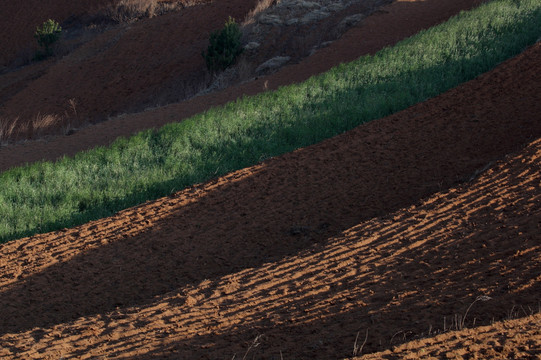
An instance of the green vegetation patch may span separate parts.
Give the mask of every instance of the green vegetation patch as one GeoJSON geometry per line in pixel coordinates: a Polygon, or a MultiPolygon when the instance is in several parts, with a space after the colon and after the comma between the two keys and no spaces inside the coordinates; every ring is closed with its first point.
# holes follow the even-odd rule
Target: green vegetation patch
{"type": "Polygon", "coordinates": [[[229,17],[221,31],[214,32],[210,35],[209,44],[206,52],[203,52],[202,55],[205,59],[208,70],[212,73],[224,70],[235,63],[236,59],[243,51],[241,40],[242,33],[239,26],[232,17],[229,17]]]}
{"type": "Polygon", "coordinates": [[[55,20],[49,19],[42,24],[41,27],[37,27],[34,35],[40,47],[42,47],[43,51],[38,51],[35,56],[35,60],[41,60],[47,57],[52,55],[52,47],[60,38],[62,30],[61,26],[55,20]]]}
{"type": "Polygon", "coordinates": [[[0,174],[0,240],[5,241],[25,236],[72,226],[110,215],[120,210],[148,200],[157,198],[237,169],[247,167],[264,159],[321,141],[371,120],[383,117],[448,90],[489,70],[504,60],[517,54],[538,40],[541,34],[541,2],[537,0],[495,0],[472,11],[462,13],[441,25],[423,32],[373,56],[365,56],[351,63],[339,66],[324,74],[312,78],[301,84],[290,86],[215,108],[179,123],[170,124],[158,130],[144,131],[130,138],[121,138],[109,147],[102,147],[51,163],[46,162],[13,169],[0,174]]]}

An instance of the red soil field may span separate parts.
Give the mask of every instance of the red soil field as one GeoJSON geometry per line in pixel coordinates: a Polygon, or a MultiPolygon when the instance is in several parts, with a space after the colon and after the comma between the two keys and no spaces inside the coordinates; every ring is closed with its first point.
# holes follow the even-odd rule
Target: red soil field
{"type": "Polygon", "coordinates": [[[17,131],[22,133],[14,138],[34,139],[43,135],[54,134],[65,127],[68,121],[73,127],[104,120],[111,116],[130,111],[139,110],[165,102],[170,102],[180,96],[206,73],[205,63],[201,53],[208,43],[209,34],[223,26],[229,15],[242,20],[256,4],[256,0],[245,0],[225,1],[221,0],[198,6],[193,6],[161,16],[117,27],[98,35],[95,39],[85,43],[66,56],[33,64],[20,70],[5,74],[0,89],[0,119],[6,122],[18,122],[17,131]],[[22,130],[32,121],[36,122],[32,130],[22,130]]]}
{"type": "Polygon", "coordinates": [[[363,359],[391,359],[404,358],[411,359],[430,358],[434,359],[451,358],[459,359],[463,358],[480,359],[534,359],[539,358],[539,350],[541,346],[541,314],[536,314],[524,319],[499,322],[493,325],[475,328],[438,336],[410,342],[399,346],[390,351],[376,353],[363,357],[363,359]]]}
{"type": "Polygon", "coordinates": [[[24,2],[12,1],[2,1],[0,4],[0,13],[2,17],[2,21],[0,21],[0,33],[2,36],[0,39],[0,47],[2,51],[0,54],[0,68],[8,64],[16,58],[21,52],[37,50],[37,45],[33,36],[37,26],[39,26],[45,21],[50,18],[54,19],[59,22],[62,22],[71,16],[77,16],[99,8],[113,2],[109,0],[81,0],[75,1],[55,0],[51,1],[31,0],[25,0],[24,2]]]}
{"type": "Polygon", "coordinates": [[[38,0],[25,0],[24,2],[10,1],[1,1],[0,6],[0,13],[2,17],[0,24],[0,47],[2,51],[0,55],[0,71],[5,66],[9,65],[18,58],[31,56],[37,49],[37,44],[34,38],[35,29],[48,19],[53,19],[60,23],[74,19],[82,19],[101,13],[106,9],[112,8],[118,4],[133,4],[142,8],[151,3],[164,2],[172,2],[186,5],[199,2],[206,2],[207,0],[92,0],[79,0],[75,1],[57,0],[42,1],[38,0]]]}
{"type": "MultiPolygon", "coordinates": [[[[269,359],[335,359],[363,355],[367,358],[537,358],[541,352],[540,316],[541,272],[541,153],[540,90],[541,42],[490,72],[433,99],[322,142],[184,190],[76,228],[16,240],[0,246],[0,357],[12,359],[104,358],[269,359]]],[[[268,77],[190,101],[93,125],[69,136],[5,147],[0,151],[3,168],[44,157],[50,159],[78,150],[112,141],[114,136],[176,120],[213,105],[287,82],[296,81],[363,52],[370,52],[432,23],[458,2],[431,0],[417,3],[395,2],[312,57],[268,77]],[[376,30],[379,23],[382,41],[360,45],[355,35],[376,30]],[[4,154],[18,154],[18,159],[10,163],[4,154]],[[135,125],[124,130],[128,117],[135,125]],[[407,16],[409,28],[398,22],[407,16]]]]}

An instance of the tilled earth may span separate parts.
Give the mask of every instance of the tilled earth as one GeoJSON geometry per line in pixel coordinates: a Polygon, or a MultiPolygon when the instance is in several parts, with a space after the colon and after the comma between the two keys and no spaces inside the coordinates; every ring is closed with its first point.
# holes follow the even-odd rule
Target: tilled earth
{"type": "MultiPolygon", "coordinates": [[[[5,358],[127,358],[131,359],[304,358],[336,359],[371,353],[367,358],[537,358],[541,352],[539,307],[541,288],[541,156],[540,87],[541,43],[537,44],[490,72],[440,96],[320,143],[205,183],[76,228],[13,241],[0,246],[0,357],[5,358]]],[[[427,20],[447,1],[395,2],[348,32],[340,40],[319,51],[324,54],[355,54],[346,42],[386,16],[387,21],[397,26],[394,41],[398,38],[399,22],[409,8],[408,19],[427,20]]],[[[137,127],[168,120],[178,111],[180,118],[191,111],[188,102],[134,116],[137,127]]],[[[297,79],[307,75],[310,63],[315,74],[330,65],[318,62],[317,52],[299,67],[289,66],[264,79],[268,87],[279,86],[289,70],[306,69],[297,79]]],[[[216,101],[263,89],[255,82],[207,95],[216,101]]],[[[110,121],[54,141],[75,139],[110,121]]],[[[30,151],[54,142],[31,142],[20,148],[30,151]]],[[[52,159],[60,156],[61,145],[50,152],[39,154],[52,159]]],[[[10,146],[1,151],[2,157],[18,147],[10,146]]]]}

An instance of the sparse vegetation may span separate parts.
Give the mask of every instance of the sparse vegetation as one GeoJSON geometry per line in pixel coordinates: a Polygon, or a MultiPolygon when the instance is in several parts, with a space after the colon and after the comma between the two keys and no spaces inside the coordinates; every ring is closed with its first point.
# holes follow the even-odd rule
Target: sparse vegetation
{"type": "Polygon", "coordinates": [[[490,69],[502,61],[515,55],[540,38],[541,4],[536,0],[521,0],[517,7],[514,0],[494,0],[470,12],[463,13],[441,25],[423,32],[373,56],[366,56],[302,83],[237,101],[198,115],[182,122],[168,125],[158,130],[148,130],[129,138],[118,139],[109,147],[102,147],[51,163],[45,162],[12,169],[0,174],[0,240],[5,241],[25,236],[72,226],[110,215],[117,211],[258,162],[261,158],[274,156],[321,141],[371,120],[379,118],[441,93],[490,69]]]}
{"type": "Polygon", "coordinates": [[[209,43],[207,51],[202,54],[205,59],[208,70],[214,73],[220,71],[222,71],[234,64],[237,58],[243,51],[241,44],[241,32],[239,26],[233,18],[229,17],[222,30],[213,32],[210,36],[209,43]]]}
{"type": "Polygon", "coordinates": [[[36,59],[40,60],[51,55],[52,55],[52,48],[53,44],[57,42],[61,35],[62,29],[58,22],[51,19],[49,19],[42,24],[41,27],[37,27],[36,31],[34,35],[38,43],[42,50],[37,53],[35,57],[36,59]]]}
{"type": "Polygon", "coordinates": [[[182,6],[182,4],[172,3],[163,3],[156,0],[122,0],[113,4],[105,10],[104,18],[116,23],[130,23],[145,18],[151,18],[157,15],[172,11],[182,6]]]}
{"type": "Polygon", "coordinates": [[[110,2],[107,6],[100,8],[83,16],[75,16],[71,18],[69,24],[72,26],[91,26],[113,24],[125,24],[137,22],[139,20],[156,17],[172,12],[179,11],[187,7],[195,5],[200,2],[192,0],[162,1],[158,0],[121,0],[110,2]]]}

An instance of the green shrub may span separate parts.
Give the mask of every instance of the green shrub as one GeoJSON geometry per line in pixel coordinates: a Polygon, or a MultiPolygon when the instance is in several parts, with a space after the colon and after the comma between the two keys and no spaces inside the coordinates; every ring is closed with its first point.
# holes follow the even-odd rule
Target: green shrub
{"type": "Polygon", "coordinates": [[[35,57],[39,59],[52,55],[52,51],[51,47],[60,37],[62,29],[56,20],[49,19],[42,24],[41,27],[37,27],[36,31],[34,35],[37,40],[38,44],[43,48],[43,52],[38,52],[35,57]]]}
{"type": "Polygon", "coordinates": [[[213,32],[210,37],[208,48],[206,54],[204,51],[202,54],[205,59],[207,67],[212,73],[222,70],[222,71],[234,63],[237,57],[242,53],[243,49],[241,45],[241,32],[239,26],[232,17],[229,18],[222,30],[213,32]]]}

